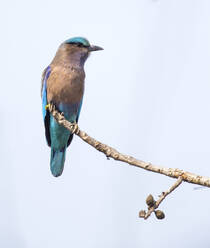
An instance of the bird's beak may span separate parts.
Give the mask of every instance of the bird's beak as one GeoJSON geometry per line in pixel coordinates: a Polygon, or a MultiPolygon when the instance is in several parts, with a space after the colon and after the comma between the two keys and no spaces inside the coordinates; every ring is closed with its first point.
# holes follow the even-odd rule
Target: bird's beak
{"type": "Polygon", "coordinates": [[[95,51],[104,50],[104,49],[98,46],[92,45],[88,48],[89,52],[95,51]]]}

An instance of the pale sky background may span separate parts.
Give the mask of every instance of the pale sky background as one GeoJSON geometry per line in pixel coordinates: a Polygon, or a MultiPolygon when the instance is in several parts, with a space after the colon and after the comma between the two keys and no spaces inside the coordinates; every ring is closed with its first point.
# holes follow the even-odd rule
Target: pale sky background
{"type": "Polygon", "coordinates": [[[169,167],[176,167],[210,177],[210,9],[210,0],[184,0],[74,1],[70,0],[50,1],[2,1],[0,10],[1,46],[1,78],[0,167],[0,247],[9,248],[84,248],[148,248],[159,247],[163,248],[210,247],[210,189],[193,190],[196,186],[184,183],[162,203],[160,209],[164,210],[166,217],[163,221],[159,221],[153,216],[146,221],[138,218],[138,212],[146,207],[145,200],[146,196],[151,193],[156,197],[174,183],[173,179],[141,170],[113,160],[108,160],[101,154],[79,139],[75,137],[68,151],[63,175],[57,179],[52,176],[49,169],[50,150],[46,144],[41,111],[40,80],[43,69],[51,62],[60,43],[68,38],[80,35],[88,38],[91,43],[104,47],[104,51],[93,53],[86,63],[86,90],[79,123],[80,128],[99,140],[116,148],[120,151],[152,163],[169,167]]]}

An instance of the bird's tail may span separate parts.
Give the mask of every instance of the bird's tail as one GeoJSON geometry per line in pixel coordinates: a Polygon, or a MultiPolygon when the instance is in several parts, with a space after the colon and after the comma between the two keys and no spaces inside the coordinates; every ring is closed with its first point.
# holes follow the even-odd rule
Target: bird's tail
{"type": "Polygon", "coordinates": [[[63,171],[65,159],[66,149],[66,147],[61,150],[53,150],[55,149],[51,148],[51,153],[50,168],[53,175],[53,176],[57,177],[61,175],[63,171]]]}

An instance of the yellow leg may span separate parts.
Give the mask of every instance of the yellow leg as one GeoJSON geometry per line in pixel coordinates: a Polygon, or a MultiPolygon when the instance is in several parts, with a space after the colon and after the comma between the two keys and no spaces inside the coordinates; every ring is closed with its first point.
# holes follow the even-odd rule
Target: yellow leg
{"type": "Polygon", "coordinates": [[[45,107],[46,110],[49,109],[50,105],[51,104],[47,104],[45,107]]]}

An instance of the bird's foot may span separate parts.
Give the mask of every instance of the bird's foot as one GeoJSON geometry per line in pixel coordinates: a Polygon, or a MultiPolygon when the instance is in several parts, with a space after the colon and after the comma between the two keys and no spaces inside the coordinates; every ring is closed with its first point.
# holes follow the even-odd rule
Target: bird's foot
{"type": "Polygon", "coordinates": [[[51,104],[47,104],[45,107],[46,110],[49,109],[50,105],[51,104]]]}
{"type": "Polygon", "coordinates": [[[72,130],[71,129],[72,134],[78,134],[79,132],[79,127],[76,121],[71,124],[71,128],[72,130]]]}
{"type": "Polygon", "coordinates": [[[45,108],[45,109],[50,111],[50,112],[54,110],[55,110],[55,105],[51,103],[50,103],[46,105],[45,108]]]}

